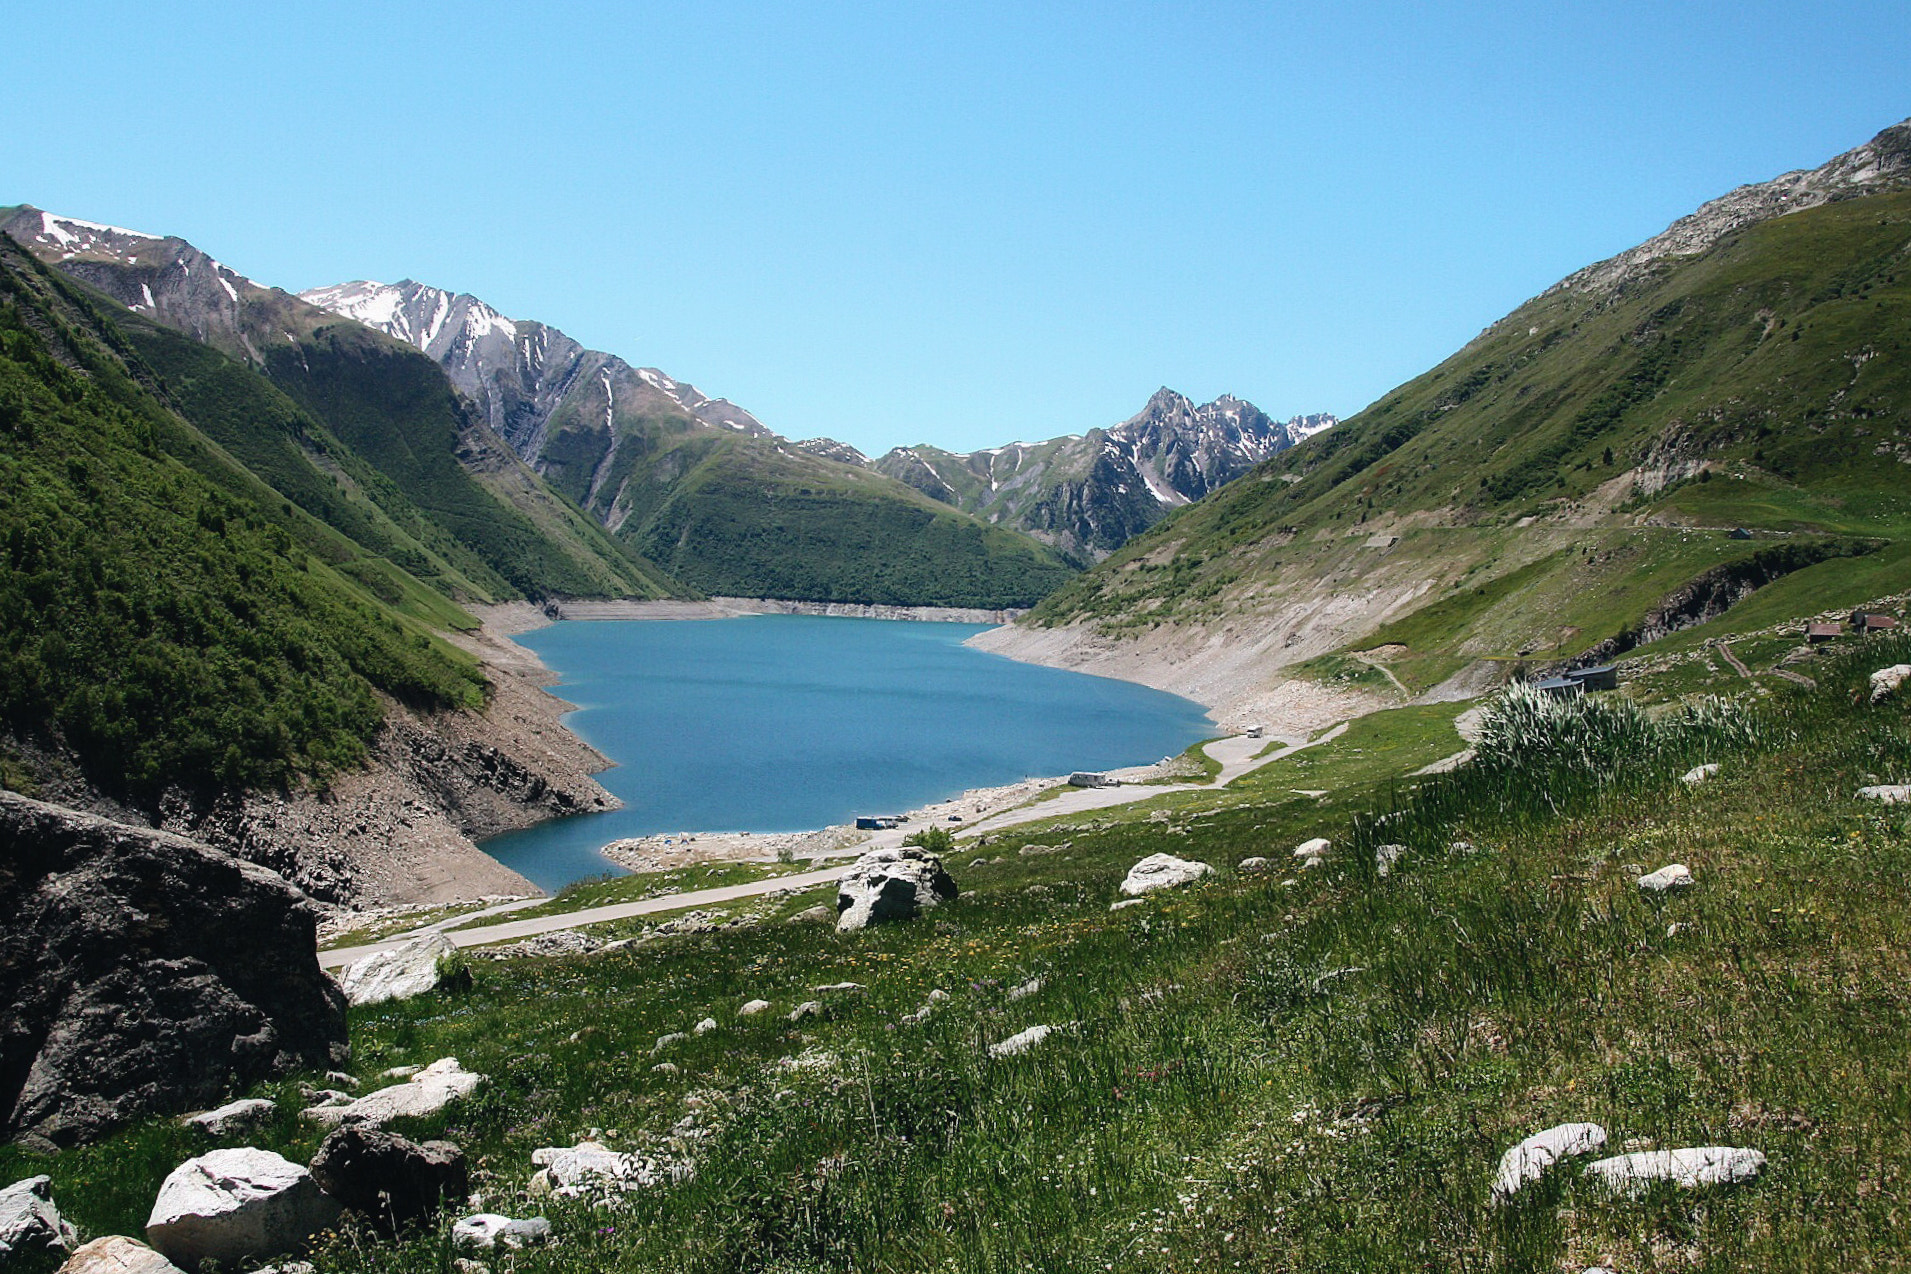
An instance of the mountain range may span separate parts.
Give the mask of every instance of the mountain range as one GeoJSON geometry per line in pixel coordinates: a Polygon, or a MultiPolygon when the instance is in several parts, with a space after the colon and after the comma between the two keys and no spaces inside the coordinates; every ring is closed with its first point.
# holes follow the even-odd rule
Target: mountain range
{"type": "Polygon", "coordinates": [[[1098,560],[1161,519],[1168,511],[1201,499],[1264,460],[1337,423],[1327,413],[1295,417],[1281,424],[1250,403],[1229,395],[1201,406],[1165,386],[1135,415],[1115,426],[1034,443],[1020,442],[964,454],[923,445],[895,449],[867,464],[929,495],[999,523],[1015,526],[1075,557],[1098,560]]]}
{"type": "Polygon", "coordinates": [[[1494,323],[1459,352],[1306,446],[1279,453],[1203,501],[1175,511],[987,644],[1031,658],[1132,677],[1224,705],[1228,720],[1249,721],[1318,690],[1457,697],[1495,683],[1517,665],[1595,661],[1737,605],[1773,617],[1859,602],[1902,586],[1911,556],[1911,416],[1911,121],[1821,166],[1729,192],[1633,250],[1581,270],[1494,323]]]}

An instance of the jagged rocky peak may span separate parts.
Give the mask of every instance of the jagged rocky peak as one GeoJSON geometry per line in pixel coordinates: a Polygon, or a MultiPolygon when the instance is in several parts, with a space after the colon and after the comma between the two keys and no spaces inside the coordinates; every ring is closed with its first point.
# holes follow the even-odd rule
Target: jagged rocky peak
{"type": "Polygon", "coordinates": [[[723,398],[713,398],[655,368],[637,368],[612,355],[587,348],[558,329],[536,321],[512,319],[472,294],[456,293],[407,279],[393,285],[363,280],[308,290],[299,299],[414,345],[441,364],[456,385],[485,409],[492,423],[522,457],[536,465],[552,417],[568,400],[596,413],[614,415],[620,406],[639,412],[672,407],[691,420],[756,437],[774,435],[746,410],[723,398]]]}
{"type": "Polygon", "coordinates": [[[479,342],[493,336],[512,343],[518,336],[517,325],[474,296],[453,293],[408,279],[392,284],[361,280],[302,292],[299,299],[374,328],[439,359],[454,342],[479,342]]]}
{"type": "Polygon", "coordinates": [[[1624,283],[1661,258],[1699,254],[1727,235],[1752,224],[1840,200],[1896,189],[1911,188],[1911,119],[1882,130],[1871,141],[1837,156],[1816,168],[1791,171],[1766,182],[1744,185],[1710,201],[1645,243],[1581,270],[1549,289],[1547,294],[1564,290],[1605,292],[1624,283]]]}
{"type": "Polygon", "coordinates": [[[27,205],[0,211],[0,229],[44,262],[55,265],[130,308],[228,348],[236,346],[256,361],[259,355],[241,332],[240,311],[246,303],[269,296],[277,290],[257,284],[180,238],[148,233],[55,214],[27,205]]]}
{"type": "Polygon", "coordinates": [[[841,463],[868,468],[869,458],[853,446],[827,437],[819,437],[796,441],[790,445],[804,452],[841,463]]]}

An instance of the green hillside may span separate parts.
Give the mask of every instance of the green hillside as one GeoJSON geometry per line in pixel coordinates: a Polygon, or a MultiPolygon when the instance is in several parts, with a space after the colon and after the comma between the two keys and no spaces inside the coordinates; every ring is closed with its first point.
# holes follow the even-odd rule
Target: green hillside
{"type": "Polygon", "coordinates": [[[659,395],[617,403],[607,428],[603,398],[576,392],[554,412],[535,459],[549,483],[612,528],[620,540],[689,586],[710,594],[815,601],[998,608],[1031,606],[1073,576],[1076,568],[1028,536],[931,499],[892,477],[810,454],[781,440],[709,426],[659,395]]]}
{"type": "Polygon", "coordinates": [[[382,717],[377,691],[420,707],[476,706],[485,684],[474,662],[432,635],[429,628],[470,619],[382,558],[369,560],[337,531],[293,505],[155,396],[158,377],[91,298],[8,243],[0,243],[0,656],[0,728],[20,744],[70,755],[94,786],[142,804],[169,788],[205,791],[276,785],[357,765],[382,717]]]}
{"type": "MultiPolygon", "coordinates": [[[[1449,705],[1374,714],[1337,740],[1273,761],[1250,782],[966,838],[946,860],[963,893],[924,919],[847,934],[794,918],[833,887],[725,905],[724,923],[658,928],[650,916],[592,926],[596,940],[632,939],[589,955],[473,960],[474,984],[353,1012],[351,1069],[368,1090],[387,1069],[452,1056],[489,1079],[472,1097],[393,1130],[463,1146],[488,1209],[551,1220],[556,1242],[509,1257],[523,1271],[1229,1271],[1777,1271],[1903,1269],[1911,1254],[1902,1214],[1911,1149],[1911,1017],[1900,972],[1911,951],[1911,826],[1901,811],[1854,795],[1875,776],[1911,778],[1911,735],[1902,698],[1870,704],[1864,678],[1875,666],[1911,660],[1911,641],[1896,636],[1811,660],[1817,690],[1790,685],[1652,718],[1650,679],[1572,703],[1516,697],[1500,705],[1474,763],[1436,779],[1409,775],[1454,746],[1449,705]],[[1757,1178],[1724,1187],[1609,1192],[1585,1171],[1597,1156],[1695,1146],[1745,1147],[1765,1157],[1757,1178]],[[640,1189],[555,1197],[536,1182],[538,1148],[573,1145],[586,1134],[667,1168],[640,1189]],[[1555,1165],[1503,1206],[1489,1194],[1501,1154],[1526,1136],[1570,1120],[1599,1123],[1606,1146],[1555,1165]],[[1111,911],[1127,869],[1157,851],[1212,865],[1212,877],[1111,911]],[[1638,876],[1678,861],[1695,877],[1684,892],[1647,894],[1638,876]],[[1289,850],[1315,835],[1333,842],[1319,867],[1300,870],[1289,850]],[[989,1048],[1034,1025],[1053,1031],[1020,1056],[989,1048]],[[1700,762],[1721,767],[1697,786],[1679,777],[1700,762]],[[1381,876],[1380,844],[1405,847],[1381,876]]],[[[5,1174],[50,1173],[60,1206],[90,1234],[137,1231],[166,1172],[214,1144],[259,1144],[306,1162],[325,1130],[296,1116],[314,1074],[260,1088],[281,1110],[266,1126],[217,1139],[163,1118],[53,1157],[0,1148],[5,1174]]],[[[442,1271],[458,1209],[393,1241],[350,1218],[309,1255],[320,1274],[442,1271]]],[[[629,898],[725,882],[733,863],[615,881],[629,898]]]]}
{"type": "Polygon", "coordinates": [[[1904,576],[1911,537],[1911,256],[1911,193],[1860,197],[1748,226],[1696,256],[1659,259],[1612,289],[1563,286],[1524,305],[1441,365],[1341,425],[1275,458],[1207,500],[1179,512],[1039,608],[1036,623],[1094,622],[1112,631],[1211,621],[1330,577],[1343,594],[1371,587],[1390,599],[1354,642],[1401,642],[1422,683],[1469,658],[1539,652],[1571,657],[1638,628],[1671,594],[1709,570],[1760,575],[1791,611],[1852,603],[1904,576]]]}
{"type": "Polygon", "coordinates": [[[681,591],[567,502],[555,496],[470,412],[429,357],[355,323],[340,321],[320,325],[295,342],[268,347],[264,367],[275,384],[318,419],[520,595],[617,596],[660,597],[681,591]]]}

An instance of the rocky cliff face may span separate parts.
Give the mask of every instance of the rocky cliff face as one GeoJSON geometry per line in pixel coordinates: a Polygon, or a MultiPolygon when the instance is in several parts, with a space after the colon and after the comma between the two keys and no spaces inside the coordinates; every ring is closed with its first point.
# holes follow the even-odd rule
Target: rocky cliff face
{"type": "Polygon", "coordinates": [[[1277,422],[1249,402],[1228,395],[1203,405],[1164,387],[1135,415],[1115,426],[1040,442],[1021,442],[961,455],[926,446],[895,449],[869,464],[932,497],[1028,533],[1079,558],[1102,558],[1176,507],[1196,501],[1268,458],[1337,423],[1332,415],[1314,414],[1277,422]]]}
{"type": "Polygon", "coordinates": [[[9,850],[0,864],[0,984],[10,989],[0,1012],[0,1134],[56,1147],[83,1143],[137,1118],[214,1105],[245,1085],[294,1069],[342,1065],[348,1050],[343,995],[316,963],[314,913],[306,897],[277,874],[181,837],[129,826],[0,791],[0,840],[9,850]]]}

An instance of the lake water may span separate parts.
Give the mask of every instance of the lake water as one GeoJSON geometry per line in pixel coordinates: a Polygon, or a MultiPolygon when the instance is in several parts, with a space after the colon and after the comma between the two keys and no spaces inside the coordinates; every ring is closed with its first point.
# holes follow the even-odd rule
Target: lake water
{"type": "Polygon", "coordinates": [[[1030,777],[1150,763],[1217,732],[1199,704],[1136,684],[1010,661],[960,644],[982,626],[780,615],[704,621],[566,621],[518,637],[562,678],[555,692],[579,707],[564,723],[618,764],[597,776],[625,808],[548,822],[485,841],[485,850],[547,890],[614,869],[597,851],[617,838],[687,831],[798,832],[851,821],[857,815],[901,812],[978,787],[998,786],[1030,777]]]}

